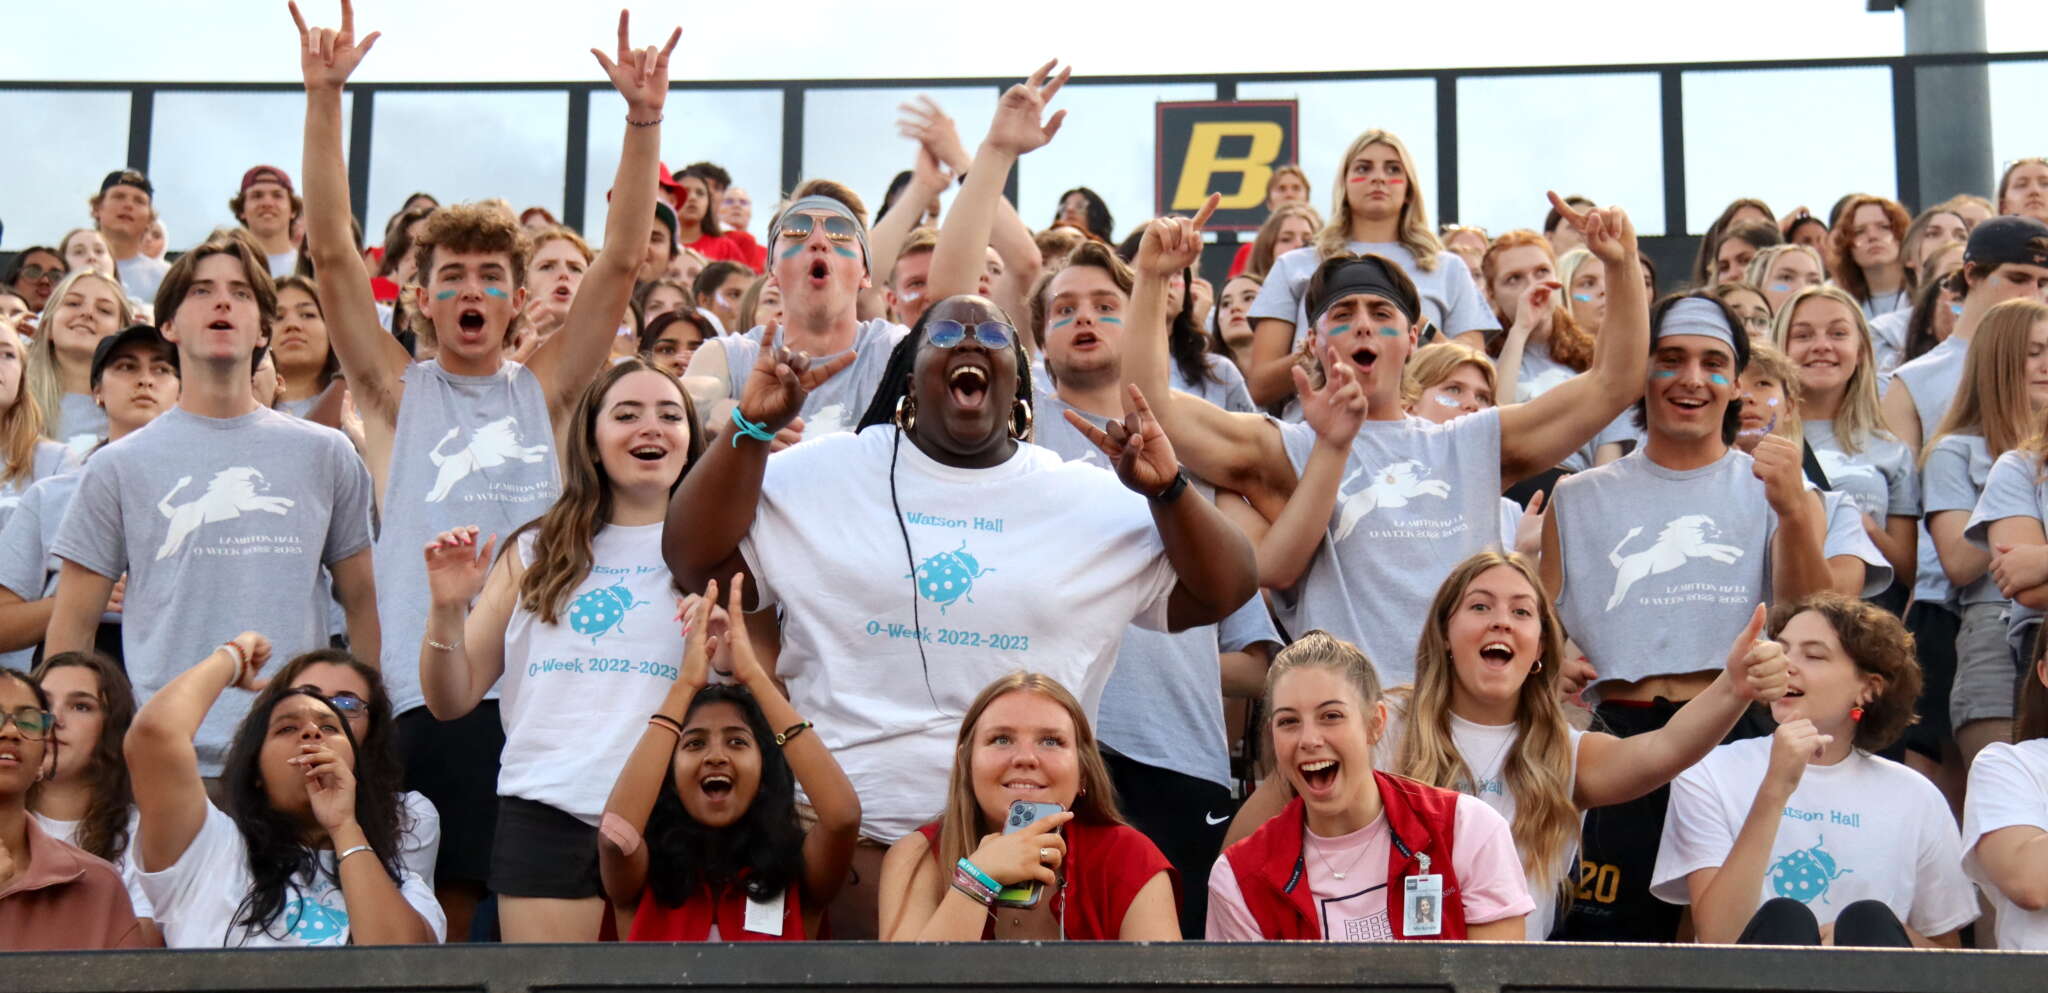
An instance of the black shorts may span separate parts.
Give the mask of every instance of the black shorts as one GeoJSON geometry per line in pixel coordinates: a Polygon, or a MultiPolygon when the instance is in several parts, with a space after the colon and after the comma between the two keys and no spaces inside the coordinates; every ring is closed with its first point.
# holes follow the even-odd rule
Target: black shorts
{"type": "Polygon", "coordinates": [[[1914,635],[1916,656],[1922,670],[1922,688],[1915,705],[1916,722],[1905,730],[1900,742],[1884,752],[1888,758],[1902,759],[1904,750],[1909,749],[1939,761],[1944,745],[1953,735],[1950,713],[1951,696],[1957,669],[1957,642],[1963,620],[1957,612],[1935,604],[1916,602],[1909,607],[1904,619],[1906,628],[1914,635]]]}
{"type": "MultiPolygon", "coordinates": [[[[1562,915],[1553,937],[1573,941],[1671,942],[1675,937],[1683,908],[1653,897],[1649,891],[1661,839],[1670,791],[1667,784],[1636,800],[1585,811],[1578,880],[1568,912],[1562,915]]],[[[1594,728],[1623,738],[1665,727],[1682,704],[1660,698],[1650,704],[1611,702],[1596,707],[1594,728]]],[[[1772,734],[1776,727],[1766,708],[1752,706],[1723,739],[1723,744],[1772,734]]]]}
{"type": "Polygon", "coordinates": [[[1239,803],[1226,786],[1135,761],[1105,748],[1102,753],[1117,794],[1119,810],[1132,825],[1155,844],[1180,876],[1180,920],[1183,939],[1200,941],[1206,932],[1207,880],[1239,803]]]}
{"type": "Polygon", "coordinates": [[[535,801],[512,797],[500,797],[494,847],[490,859],[489,889],[501,896],[560,899],[582,899],[604,895],[598,864],[598,829],[563,811],[535,801]]]}
{"type": "Polygon", "coordinates": [[[498,700],[484,700],[469,714],[450,722],[437,721],[425,706],[408,710],[396,719],[400,753],[405,766],[405,790],[420,792],[433,802],[441,818],[441,838],[436,867],[436,880],[484,883],[489,875],[493,833],[498,814],[496,783],[505,740],[498,700]]]}

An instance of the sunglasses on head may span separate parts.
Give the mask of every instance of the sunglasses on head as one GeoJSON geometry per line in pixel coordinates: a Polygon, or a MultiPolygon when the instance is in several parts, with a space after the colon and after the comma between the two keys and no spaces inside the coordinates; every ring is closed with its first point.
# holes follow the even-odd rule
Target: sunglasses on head
{"type": "Polygon", "coordinates": [[[984,347],[994,350],[1009,349],[1012,345],[1015,332],[1010,325],[995,321],[987,321],[971,326],[952,320],[935,320],[928,323],[927,340],[934,346],[940,348],[953,348],[966,340],[971,330],[975,340],[984,347]]]}
{"type": "Polygon", "coordinates": [[[827,239],[836,242],[849,242],[855,240],[858,232],[853,221],[838,215],[819,216],[799,213],[784,218],[780,230],[780,238],[796,241],[808,239],[816,225],[822,223],[827,239]]]}
{"type": "Polygon", "coordinates": [[[25,706],[10,712],[0,710],[0,730],[4,730],[7,723],[11,721],[18,729],[24,739],[39,740],[45,738],[53,722],[52,715],[47,711],[31,706],[25,706]]]}

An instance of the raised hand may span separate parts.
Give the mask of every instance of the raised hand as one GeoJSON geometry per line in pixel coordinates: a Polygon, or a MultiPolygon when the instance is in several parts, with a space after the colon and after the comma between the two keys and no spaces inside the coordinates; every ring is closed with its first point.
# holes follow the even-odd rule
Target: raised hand
{"type": "Polygon", "coordinates": [[[358,44],[355,40],[352,4],[349,0],[341,0],[342,21],[340,29],[310,28],[295,1],[287,4],[299,31],[301,71],[308,90],[341,88],[380,36],[380,32],[372,32],[358,44]]]}
{"type": "Polygon", "coordinates": [[[482,591],[493,561],[493,552],[497,536],[493,535],[479,545],[480,528],[467,526],[440,533],[425,545],[424,555],[431,597],[436,604],[468,607],[482,591]]]}
{"type": "Polygon", "coordinates": [[[1301,401],[1304,421],[1312,427],[1323,442],[1348,451],[1367,414],[1367,400],[1357,380],[1355,368],[1340,358],[1335,348],[1323,345],[1320,334],[1311,329],[1307,348],[1322,350],[1322,367],[1325,371],[1324,381],[1320,386],[1313,384],[1307,369],[1299,363],[1290,369],[1301,401]]]}
{"type": "Polygon", "coordinates": [[[898,120],[899,133],[917,142],[932,154],[936,161],[957,173],[968,171],[972,160],[960,138],[956,123],[928,96],[920,95],[915,102],[898,105],[903,117],[898,120]]]}
{"type": "Polygon", "coordinates": [[[1066,411],[1067,420],[1113,462],[1118,476],[1126,487],[1148,498],[1161,495],[1174,481],[1181,468],[1165,434],[1154,417],[1149,404],[1135,384],[1128,384],[1124,401],[1125,417],[1122,421],[1112,420],[1101,430],[1073,411],[1066,411]]]}
{"type": "Polygon", "coordinates": [[[1804,498],[1803,475],[1803,455],[1800,447],[1784,437],[1773,434],[1762,438],[1752,452],[1754,475],[1764,483],[1767,501],[1773,510],[1781,515],[1791,512],[1797,501],[1804,498]]]}
{"type": "Polygon", "coordinates": [[[769,432],[778,432],[795,419],[810,392],[853,362],[856,356],[851,350],[823,364],[814,364],[808,354],[782,346],[778,322],[770,322],[765,326],[758,358],[742,390],[739,402],[740,413],[749,421],[764,424],[769,432]]]}
{"type": "Polygon", "coordinates": [[[1552,204],[1559,212],[1561,217],[1583,236],[1588,250],[1612,267],[1635,257],[1638,251],[1636,232],[1625,211],[1618,207],[1592,208],[1582,212],[1568,204],[1553,190],[1548,195],[1552,204]]]}
{"type": "Polygon", "coordinates": [[[746,623],[743,602],[745,573],[736,573],[729,582],[728,599],[725,609],[727,617],[728,633],[726,641],[727,653],[730,663],[730,671],[725,674],[741,685],[752,686],[765,677],[765,672],[751,643],[746,623]]]}
{"type": "Polygon", "coordinates": [[[1204,244],[1201,233],[1220,203],[1220,194],[1212,194],[1192,219],[1171,215],[1154,219],[1146,225],[1134,267],[1141,274],[1166,279],[1193,266],[1199,258],[1204,244]]]}
{"type": "Polygon", "coordinates": [[[1512,551],[1533,563],[1540,557],[1542,541],[1541,537],[1546,514],[1546,491],[1536,490],[1517,522],[1512,551]]]}
{"type": "Polygon", "coordinates": [[[920,144],[915,154],[912,171],[913,181],[910,188],[939,192],[951,185],[956,172],[936,157],[931,146],[927,144],[920,144]]]}
{"type": "Polygon", "coordinates": [[[300,767],[304,774],[309,804],[318,824],[331,835],[355,821],[355,778],[351,769],[325,741],[319,744],[305,743],[300,746],[300,754],[286,761],[300,767]]]}
{"type": "Polygon", "coordinates": [[[718,648],[719,636],[712,629],[712,611],[718,600],[718,582],[712,579],[702,595],[687,597],[683,604],[684,655],[676,691],[687,694],[683,702],[687,707],[688,696],[708,685],[710,678],[710,659],[718,648]]]}
{"type": "Polygon", "coordinates": [[[1553,280],[1534,282],[1522,292],[1511,331],[1537,332],[1547,329],[1552,322],[1553,305],[1557,292],[1562,289],[1562,284],[1553,280]]]}
{"type": "Polygon", "coordinates": [[[1768,704],[1782,698],[1789,686],[1789,665],[1782,645],[1774,641],[1759,638],[1766,621],[1766,607],[1760,603],[1755,609],[1750,620],[1731,645],[1725,667],[1738,698],[1768,704]]]}
{"type": "Polygon", "coordinates": [[[670,57],[680,38],[680,27],[675,28],[664,46],[635,49],[629,43],[629,13],[622,9],[618,21],[616,57],[610,59],[597,47],[590,50],[628,105],[630,120],[649,121],[659,117],[668,92],[670,57]]]}
{"type": "Polygon", "coordinates": [[[1053,887],[1058,884],[1058,869],[1066,854],[1066,844],[1057,829],[1075,816],[1072,811],[1060,811],[1040,819],[1025,829],[1012,834],[990,834],[984,837],[969,859],[972,864],[1002,885],[1008,886],[1037,881],[1053,887]]]}
{"type": "Polygon", "coordinates": [[[247,661],[238,671],[232,686],[251,692],[260,692],[268,686],[269,680],[258,676],[271,657],[272,645],[269,639],[261,633],[246,630],[228,642],[241,652],[240,658],[247,661]]]}
{"type": "Polygon", "coordinates": [[[1067,111],[1062,110],[1040,123],[1046,106],[1071,76],[1071,67],[1062,70],[1056,78],[1049,75],[1057,64],[1056,58],[1040,67],[1024,83],[1011,86],[1001,98],[984,143],[987,147],[1014,155],[1022,155],[1043,146],[1051,141],[1063,123],[1067,111]]]}

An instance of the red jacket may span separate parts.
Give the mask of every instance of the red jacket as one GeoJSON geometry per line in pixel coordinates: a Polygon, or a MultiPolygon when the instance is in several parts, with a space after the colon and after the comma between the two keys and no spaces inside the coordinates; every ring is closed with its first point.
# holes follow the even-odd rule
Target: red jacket
{"type": "MultiPolygon", "coordinates": [[[[1382,801],[1384,816],[1392,834],[1387,875],[1388,921],[1397,940],[1463,940],[1466,936],[1462,897],[1451,858],[1458,793],[1375,771],[1374,776],[1382,801]],[[1422,874],[1421,857],[1427,855],[1429,872],[1443,876],[1439,910],[1442,927],[1439,935],[1411,936],[1404,934],[1403,877],[1422,874]]],[[[1305,803],[1298,796],[1280,813],[1253,834],[1225,850],[1246,905],[1268,940],[1323,940],[1318,915],[1308,886],[1302,839],[1305,826],[1305,803]]]]}
{"type": "MultiPolygon", "coordinates": [[[[1136,895],[1157,873],[1166,872],[1172,885],[1176,907],[1180,899],[1179,878],[1169,862],[1146,836],[1125,824],[1090,824],[1076,819],[1060,828],[1068,847],[1063,874],[1068,884],[1053,894],[1055,915],[1060,919],[1065,940],[1120,940],[1122,921],[1136,895]]],[[[939,857],[939,824],[933,823],[920,828],[936,861],[939,857]]],[[[984,931],[984,940],[989,939],[994,917],[984,931]]],[[[951,879],[952,867],[941,866],[946,878],[951,879]]]]}
{"type": "Polygon", "coordinates": [[[714,920],[720,931],[719,940],[727,942],[806,940],[806,934],[800,895],[801,883],[794,882],[785,890],[781,935],[768,935],[745,929],[747,901],[743,887],[736,883],[720,888],[714,901],[710,889],[701,886],[695,896],[680,906],[669,906],[656,899],[651,889],[644,891],[631,925],[627,941],[706,941],[714,920]]]}

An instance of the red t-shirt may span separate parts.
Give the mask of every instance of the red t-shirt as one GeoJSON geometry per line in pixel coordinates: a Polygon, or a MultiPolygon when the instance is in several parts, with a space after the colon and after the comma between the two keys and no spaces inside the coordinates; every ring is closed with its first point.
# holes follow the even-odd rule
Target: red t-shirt
{"type": "MultiPolygon", "coordinates": [[[[1137,893],[1160,871],[1168,874],[1177,907],[1180,899],[1180,882],[1175,870],[1149,838],[1125,824],[1095,824],[1074,820],[1060,829],[1069,847],[1063,871],[1067,885],[1053,894],[1055,914],[1061,921],[1063,935],[1066,940],[1120,940],[1122,921],[1137,893]]],[[[929,844],[934,860],[939,858],[939,825],[935,822],[919,828],[929,844]]],[[[984,941],[992,938],[993,917],[984,930],[984,941]]],[[[951,867],[942,867],[950,879],[951,867]]]]}
{"type": "Polygon", "coordinates": [[[724,234],[719,235],[706,235],[684,246],[699,253],[708,261],[727,260],[749,264],[744,249],[724,234]]]}
{"type": "Polygon", "coordinates": [[[780,935],[760,933],[746,928],[748,903],[743,887],[733,883],[718,890],[714,902],[712,890],[701,886],[695,896],[680,906],[667,905],[658,900],[650,889],[644,891],[627,937],[627,941],[707,941],[715,923],[720,941],[782,941],[807,940],[798,884],[792,884],[785,892],[780,935]]]}
{"type": "Polygon", "coordinates": [[[758,273],[765,271],[766,257],[766,249],[755,240],[751,233],[743,230],[726,230],[723,235],[744,253],[745,257],[739,260],[758,273]]]}

